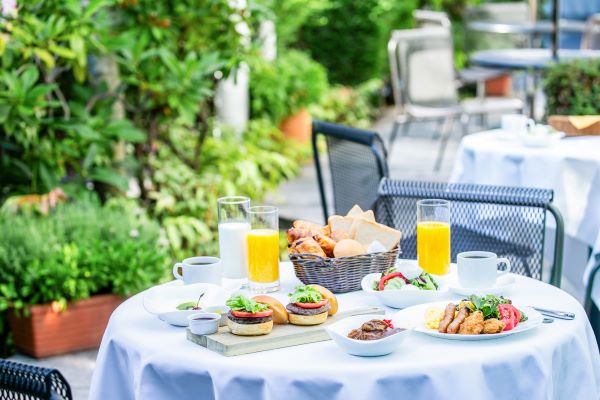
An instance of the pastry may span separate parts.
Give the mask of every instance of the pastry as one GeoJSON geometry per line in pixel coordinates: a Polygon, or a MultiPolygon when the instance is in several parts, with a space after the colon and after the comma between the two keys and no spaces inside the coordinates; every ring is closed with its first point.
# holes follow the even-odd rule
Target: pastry
{"type": "Polygon", "coordinates": [[[326,236],[322,234],[318,234],[318,235],[313,236],[313,238],[319,245],[328,257],[333,257],[333,251],[336,244],[336,241],[331,238],[326,236]]]}
{"type": "Polygon", "coordinates": [[[323,257],[326,257],[326,254],[316,241],[313,238],[310,237],[306,238],[301,238],[294,242],[293,247],[295,252],[305,254],[311,254],[323,257]]]}

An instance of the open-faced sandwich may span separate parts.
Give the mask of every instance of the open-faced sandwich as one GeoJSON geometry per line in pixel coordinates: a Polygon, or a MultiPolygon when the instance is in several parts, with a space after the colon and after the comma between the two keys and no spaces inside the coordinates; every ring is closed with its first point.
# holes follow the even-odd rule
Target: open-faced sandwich
{"type": "Polygon", "coordinates": [[[296,253],[317,255],[324,258],[339,257],[347,257],[365,254],[386,252],[395,248],[400,242],[401,233],[397,230],[376,222],[372,210],[364,211],[356,204],[345,216],[336,215],[329,217],[327,225],[323,226],[307,221],[298,220],[293,222],[293,226],[287,231],[288,249],[290,254],[296,253]]]}
{"type": "Polygon", "coordinates": [[[337,313],[338,305],[335,295],[327,289],[318,285],[307,285],[296,287],[294,292],[289,294],[289,303],[286,307],[289,313],[289,323],[297,325],[317,325],[326,321],[327,317],[337,313]]]}
{"type": "Polygon", "coordinates": [[[243,295],[237,295],[230,298],[226,301],[226,305],[230,308],[228,315],[228,326],[232,334],[247,336],[251,336],[264,335],[270,333],[273,327],[273,323],[287,323],[287,313],[282,304],[275,299],[269,296],[257,296],[257,298],[250,299],[243,295]]]}

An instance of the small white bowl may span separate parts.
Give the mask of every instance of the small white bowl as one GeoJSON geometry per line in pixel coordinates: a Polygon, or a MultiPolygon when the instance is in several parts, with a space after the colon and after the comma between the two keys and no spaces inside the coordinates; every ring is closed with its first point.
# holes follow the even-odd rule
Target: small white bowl
{"type": "Polygon", "coordinates": [[[367,275],[362,279],[361,286],[364,291],[376,297],[383,304],[389,307],[396,308],[404,308],[415,305],[425,303],[436,301],[440,298],[448,294],[448,286],[445,278],[441,277],[433,277],[439,285],[439,290],[387,290],[379,291],[373,290],[373,283],[381,278],[381,273],[373,273],[367,275]]]}
{"type": "MultiPolygon", "coordinates": [[[[405,339],[412,329],[405,330],[382,339],[366,341],[362,340],[351,339],[347,337],[348,333],[353,329],[357,329],[364,323],[373,319],[382,319],[387,317],[382,315],[368,314],[348,317],[343,319],[332,325],[326,327],[326,331],[336,344],[349,354],[359,356],[379,356],[386,355],[393,352],[405,339]]],[[[399,325],[392,321],[395,326],[402,329],[404,327],[399,325]]]]}
{"type": "Polygon", "coordinates": [[[220,324],[221,316],[220,314],[205,312],[200,312],[188,316],[189,327],[192,333],[199,335],[207,335],[212,334],[217,332],[220,324]]]}
{"type": "Polygon", "coordinates": [[[228,317],[227,316],[230,310],[229,306],[223,305],[221,306],[210,306],[203,309],[203,311],[207,311],[206,312],[219,314],[221,315],[220,326],[226,326],[227,324],[228,317]]]}

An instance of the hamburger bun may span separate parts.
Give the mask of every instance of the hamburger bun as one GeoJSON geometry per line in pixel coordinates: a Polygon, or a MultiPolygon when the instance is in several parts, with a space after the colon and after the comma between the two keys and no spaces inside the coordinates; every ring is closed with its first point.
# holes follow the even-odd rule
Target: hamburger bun
{"type": "Polygon", "coordinates": [[[289,321],[288,313],[286,309],[283,304],[276,299],[270,296],[264,295],[258,295],[253,297],[253,300],[259,303],[268,305],[273,312],[272,316],[274,324],[287,324],[289,321]]]}
{"type": "Polygon", "coordinates": [[[273,327],[273,320],[261,323],[255,324],[242,324],[235,322],[228,318],[227,323],[230,330],[232,334],[243,336],[254,336],[265,335],[270,333],[273,327]]]}
{"type": "Polygon", "coordinates": [[[316,325],[321,324],[326,321],[328,315],[327,311],[319,314],[313,315],[304,315],[289,313],[289,323],[296,325],[305,325],[303,326],[316,325]]]}
{"type": "Polygon", "coordinates": [[[308,285],[320,293],[324,298],[328,300],[330,307],[330,308],[327,315],[332,316],[336,314],[338,310],[338,302],[336,297],[331,291],[324,287],[319,285],[313,284],[308,285]]]}
{"type": "Polygon", "coordinates": [[[335,258],[342,257],[346,257],[360,255],[365,254],[365,249],[362,244],[355,240],[351,239],[343,239],[338,242],[335,246],[333,251],[335,258]]]}

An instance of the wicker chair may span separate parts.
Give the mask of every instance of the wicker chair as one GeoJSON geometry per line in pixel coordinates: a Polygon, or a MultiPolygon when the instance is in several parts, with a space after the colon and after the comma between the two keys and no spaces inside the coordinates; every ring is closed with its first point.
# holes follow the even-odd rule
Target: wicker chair
{"type": "Polygon", "coordinates": [[[464,251],[481,250],[491,251],[510,259],[513,272],[538,279],[542,279],[546,217],[548,210],[553,216],[556,223],[554,258],[550,276],[550,283],[559,287],[562,269],[562,254],[564,238],[564,225],[561,215],[551,202],[553,197],[553,190],[466,184],[453,184],[382,179],[379,189],[375,212],[378,221],[402,231],[404,237],[401,241],[402,258],[416,259],[416,202],[421,199],[430,198],[450,200],[452,204],[452,233],[451,254],[452,260],[456,260],[456,254],[464,251]]]}
{"type": "Polygon", "coordinates": [[[61,399],[63,400],[72,399],[71,389],[68,383],[59,371],[55,369],[45,368],[0,359],[0,400],[10,400],[14,399],[23,400],[44,400],[48,399],[57,400],[61,399]]]}
{"type": "Polygon", "coordinates": [[[329,215],[324,179],[324,175],[318,148],[318,136],[324,137],[326,142],[333,197],[334,210],[335,214],[345,214],[355,203],[365,209],[371,209],[377,197],[377,190],[380,180],[388,175],[387,156],[384,144],[381,138],[377,133],[315,120],[312,125],[312,139],[313,151],[324,218],[326,222],[329,215]]]}

